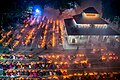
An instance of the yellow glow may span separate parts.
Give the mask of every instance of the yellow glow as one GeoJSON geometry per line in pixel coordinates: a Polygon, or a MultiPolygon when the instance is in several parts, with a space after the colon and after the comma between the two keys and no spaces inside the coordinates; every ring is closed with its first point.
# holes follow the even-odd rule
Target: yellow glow
{"type": "Polygon", "coordinates": [[[48,63],[52,63],[52,60],[51,60],[49,61],[48,62],[48,63]]]}
{"type": "Polygon", "coordinates": [[[33,25],[35,22],[35,17],[34,20],[33,19],[30,23],[30,25],[33,25]]]}
{"type": "Polygon", "coordinates": [[[78,73],[78,76],[81,76],[83,74],[78,73]]]}
{"type": "Polygon", "coordinates": [[[63,62],[60,62],[60,64],[63,64],[63,62]]]}
{"type": "Polygon", "coordinates": [[[56,23],[57,25],[56,32],[59,33],[59,25],[58,27],[59,24],[57,19],[56,23]]]}
{"type": "Polygon", "coordinates": [[[35,36],[34,36],[32,41],[32,45],[33,44],[35,40],[35,36]]]}
{"type": "Polygon", "coordinates": [[[57,64],[57,62],[54,62],[54,64],[57,64]]]}
{"type": "Polygon", "coordinates": [[[64,44],[64,38],[63,37],[64,33],[63,24],[60,20],[60,27],[61,33],[62,45],[64,44]]]}
{"type": "Polygon", "coordinates": [[[101,49],[101,51],[104,51],[104,49],[101,49]]]}
{"type": "Polygon", "coordinates": [[[0,41],[0,43],[3,42],[4,38],[3,37],[0,41]]]}
{"type": "Polygon", "coordinates": [[[91,13],[87,13],[86,16],[96,16],[96,15],[91,13]]]}
{"type": "Polygon", "coordinates": [[[41,21],[37,29],[40,29],[40,27],[42,23],[41,21]]]}
{"type": "Polygon", "coordinates": [[[69,76],[74,76],[71,74],[69,74],[69,76]]]}
{"type": "Polygon", "coordinates": [[[52,21],[54,20],[50,19],[50,23],[54,22],[52,21]]]}
{"type": "Polygon", "coordinates": [[[85,55],[83,54],[78,55],[81,57],[85,55]]]}
{"type": "Polygon", "coordinates": [[[12,39],[11,37],[6,43],[6,45],[8,45],[12,39]]]}
{"type": "Polygon", "coordinates": [[[52,43],[52,47],[56,46],[55,45],[55,34],[53,33],[52,43]]]}
{"type": "Polygon", "coordinates": [[[52,32],[53,30],[52,37],[52,47],[56,46],[55,45],[55,32],[54,34],[55,28],[55,21],[53,21],[53,25],[52,32]]]}
{"type": "Polygon", "coordinates": [[[59,58],[59,55],[57,55],[56,58],[59,58]]]}
{"type": "Polygon", "coordinates": [[[95,72],[94,71],[94,75],[97,75],[99,73],[95,72]]]}
{"type": "Polygon", "coordinates": [[[26,24],[25,27],[28,27],[28,24],[26,24]]]}
{"type": "Polygon", "coordinates": [[[78,64],[78,62],[76,61],[73,62],[76,64],[78,64]]]}
{"type": "Polygon", "coordinates": [[[64,64],[69,64],[66,62],[64,62],[64,64]]]}
{"type": "Polygon", "coordinates": [[[46,24],[49,24],[50,20],[48,19],[46,24]]]}
{"type": "Polygon", "coordinates": [[[7,34],[7,36],[10,35],[11,31],[10,30],[7,34]]]}
{"type": "Polygon", "coordinates": [[[51,56],[48,56],[48,58],[51,58],[51,56]]]}
{"type": "Polygon", "coordinates": [[[8,32],[4,34],[6,35],[2,36],[3,37],[0,41],[0,42],[4,42],[3,41],[7,36],[11,34],[11,31],[8,32]]]}
{"type": "Polygon", "coordinates": [[[17,40],[13,46],[13,48],[17,46],[19,44],[19,40],[18,42],[17,40]]]}
{"type": "Polygon", "coordinates": [[[25,29],[23,28],[21,31],[21,33],[24,32],[25,29]]]}
{"type": "Polygon", "coordinates": [[[53,78],[58,79],[58,77],[57,76],[53,76],[53,78]]]}
{"type": "Polygon", "coordinates": [[[96,49],[91,50],[94,52],[96,52],[96,49]]]}
{"type": "Polygon", "coordinates": [[[102,60],[106,60],[106,57],[104,56],[101,57],[102,60]]]}
{"type": "Polygon", "coordinates": [[[43,16],[42,18],[42,22],[44,20],[45,16],[43,16]]]}
{"type": "Polygon", "coordinates": [[[89,75],[93,75],[93,73],[89,73],[89,75]]]}
{"type": "Polygon", "coordinates": [[[56,23],[58,27],[58,20],[56,20],[56,23]]]}
{"type": "Polygon", "coordinates": [[[99,16],[99,14],[91,13],[84,13],[82,14],[84,18],[88,18],[92,19],[100,17],[99,16]]]}
{"type": "Polygon", "coordinates": [[[113,57],[109,57],[110,60],[114,58],[113,57]]]}
{"type": "Polygon", "coordinates": [[[28,44],[29,41],[32,36],[34,31],[35,31],[35,28],[34,28],[27,33],[29,34],[28,37],[26,39],[25,44],[28,44]]]}
{"type": "Polygon", "coordinates": [[[42,58],[43,58],[42,54],[41,56],[38,56],[42,58]]]}
{"type": "Polygon", "coordinates": [[[17,39],[21,38],[21,35],[17,35],[16,37],[17,39]]]}
{"type": "Polygon", "coordinates": [[[74,73],[75,76],[78,74],[74,73]]]}
{"type": "Polygon", "coordinates": [[[84,60],[80,61],[80,63],[87,63],[89,61],[87,60],[84,60]]]}
{"type": "Polygon", "coordinates": [[[53,56],[52,54],[52,58],[55,58],[54,54],[53,56]]]}
{"type": "Polygon", "coordinates": [[[45,47],[44,46],[46,42],[46,37],[48,26],[47,24],[45,27],[44,36],[42,42],[41,47],[45,47]]]}
{"type": "Polygon", "coordinates": [[[52,79],[52,77],[48,77],[48,79],[52,79]]]}

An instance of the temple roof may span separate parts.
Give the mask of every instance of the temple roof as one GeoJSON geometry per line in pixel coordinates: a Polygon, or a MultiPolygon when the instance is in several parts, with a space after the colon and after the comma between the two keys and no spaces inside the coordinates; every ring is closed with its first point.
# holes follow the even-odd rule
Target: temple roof
{"type": "Polygon", "coordinates": [[[73,17],[77,24],[108,24],[105,20],[99,17],[94,19],[83,18],[82,14],[80,14],[73,16],[73,17]]]}
{"type": "Polygon", "coordinates": [[[70,35],[120,35],[119,33],[118,33],[110,27],[108,27],[104,29],[105,28],[101,28],[89,27],[90,28],[77,27],[74,23],[72,18],[68,18],[70,19],[66,19],[64,20],[66,29],[67,30],[67,34],[70,35]]]}
{"type": "Polygon", "coordinates": [[[98,15],[98,11],[93,7],[89,7],[84,10],[83,11],[83,12],[88,13],[97,13],[98,15]]]}
{"type": "MultiPolygon", "coordinates": [[[[103,19],[99,16],[95,18],[90,19],[92,18],[85,18],[82,13],[80,14],[74,15],[73,18],[64,19],[65,25],[68,35],[120,35],[120,34],[111,28],[112,27],[107,26],[106,28],[94,27],[94,24],[104,24],[108,25],[108,23],[103,19]],[[93,26],[86,27],[82,27],[76,24],[89,24],[93,26]]],[[[99,13],[92,7],[90,7],[84,10],[83,11],[83,12],[88,13],[99,13]]]]}

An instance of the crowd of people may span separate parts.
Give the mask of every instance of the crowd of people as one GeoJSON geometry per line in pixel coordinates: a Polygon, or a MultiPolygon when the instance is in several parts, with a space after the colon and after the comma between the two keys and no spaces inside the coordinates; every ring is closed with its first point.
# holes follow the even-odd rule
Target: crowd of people
{"type": "Polygon", "coordinates": [[[9,78],[22,77],[35,77],[33,78],[40,77],[54,75],[60,75],[64,74],[60,71],[62,70],[56,70],[57,68],[57,66],[53,63],[47,61],[47,59],[40,57],[38,57],[35,61],[32,57],[32,55],[28,55],[18,54],[20,55],[16,54],[17,55],[13,54],[8,55],[10,54],[0,54],[0,77],[3,77],[1,78],[5,77],[9,78]]]}
{"type": "Polygon", "coordinates": [[[0,59],[3,60],[19,60],[30,59],[32,55],[25,55],[21,54],[17,53],[19,54],[0,54],[0,59]]]}
{"type": "Polygon", "coordinates": [[[4,72],[3,70],[3,76],[10,77],[10,78],[21,77],[32,77],[37,78],[47,76],[58,75],[62,75],[62,72],[59,70],[50,70],[52,71],[48,70],[49,71],[45,70],[8,70],[10,71],[6,71],[4,72]]]}
{"type": "Polygon", "coordinates": [[[40,71],[32,71],[28,70],[30,71],[20,71],[19,74],[16,74],[15,70],[14,72],[12,72],[8,73],[12,76],[10,77],[6,77],[5,79],[1,78],[0,79],[5,80],[119,80],[120,78],[119,79],[120,73],[111,73],[113,72],[109,73],[96,73],[98,74],[90,73],[80,73],[76,74],[64,75],[59,71],[46,71],[40,72],[42,71],[38,72],[40,71]],[[23,76],[24,77],[19,77],[19,76],[23,76]]]}
{"type": "Polygon", "coordinates": [[[120,73],[115,74],[111,72],[112,73],[105,73],[90,74],[89,72],[84,74],[84,68],[90,68],[90,63],[89,63],[85,54],[79,54],[81,53],[74,55],[70,55],[56,54],[57,55],[52,54],[48,55],[49,54],[44,55],[40,55],[36,57],[38,58],[33,59],[33,55],[29,54],[10,54],[0,54],[0,75],[1,79],[10,79],[21,80],[22,77],[23,79],[24,80],[57,80],[108,80],[119,80],[119,77],[118,77],[120,73]],[[75,69],[77,70],[74,70],[75,69]]]}
{"type": "MultiPolygon", "coordinates": [[[[71,77],[61,78],[61,79],[58,79],[58,80],[119,80],[120,78],[119,78],[120,74],[108,74],[107,72],[106,74],[97,74],[95,75],[95,74],[91,75],[89,73],[85,75],[83,74],[81,76],[71,76],[71,77]]],[[[52,80],[52,79],[51,80],[52,80]]],[[[54,80],[54,79],[53,79],[54,80]]],[[[57,80],[57,79],[56,80],[57,80]]]]}

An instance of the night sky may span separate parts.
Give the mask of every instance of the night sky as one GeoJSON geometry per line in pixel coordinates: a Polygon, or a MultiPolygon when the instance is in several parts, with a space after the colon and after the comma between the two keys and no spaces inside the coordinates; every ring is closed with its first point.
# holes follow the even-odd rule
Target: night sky
{"type": "MultiPolygon", "coordinates": [[[[118,5],[119,1],[120,0],[100,0],[102,1],[102,5],[103,17],[107,17],[106,18],[113,16],[120,16],[119,3],[118,5]]],[[[20,7],[23,3],[24,2],[28,0],[26,0],[0,0],[0,13],[10,12],[12,10],[17,8],[20,9],[20,7]]],[[[34,4],[36,2],[40,0],[38,0],[33,0],[34,4]]],[[[52,0],[50,1],[54,1],[56,0],[52,0]]],[[[29,1],[33,1],[32,0],[29,0],[29,1]]],[[[47,0],[42,0],[45,1],[47,0]]],[[[59,1],[61,0],[57,0],[59,1]]],[[[95,0],[97,1],[99,0],[95,0]]]]}

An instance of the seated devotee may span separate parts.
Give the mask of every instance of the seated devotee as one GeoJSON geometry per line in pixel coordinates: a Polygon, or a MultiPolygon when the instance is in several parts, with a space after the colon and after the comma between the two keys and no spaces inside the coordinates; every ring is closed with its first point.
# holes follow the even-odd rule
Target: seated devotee
{"type": "Polygon", "coordinates": [[[5,59],[4,58],[1,54],[0,59],[1,60],[5,59]]]}
{"type": "Polygon", "coordinates": [[[0,61],[0,69],[3,69],[3,65],[0,61]]]}
{"type": "Polygon", "coordinates": [[[16,73],[16,76],[20,76],[20,72],[18,70],[16,73]]]}
{"type": "Polygon", "coordinates": [[[10,77],[13,78],[16,76],[12,73],[14,72],[11,72],[10,77]]]}
{"type": "Polygon", "coordinates": [[[9,69],[12,69],[13,67],[12,63],[9,64],[9,69]]]}
{"type": "Polygon", "coordinates": [[[28,77],[30,74],[30,73],[27,69],[26,74],[28,77]]]}
{"type": "Polygon", "coordinates": [[[30,75],[28,76],[33,77],[33,73],[34,72],[30,71],[30,75]]]}
{"type": "Polygon", "coordinates": [[[38,75],[37,71],[34,71],[33,74],[34,77],[37,77],[38,75]]]}
{"type": "Polygon", "coordinates": [[[16,56],[14,55],[11,56],[13,57],[11,58],[16,59],[16,56]]]}

